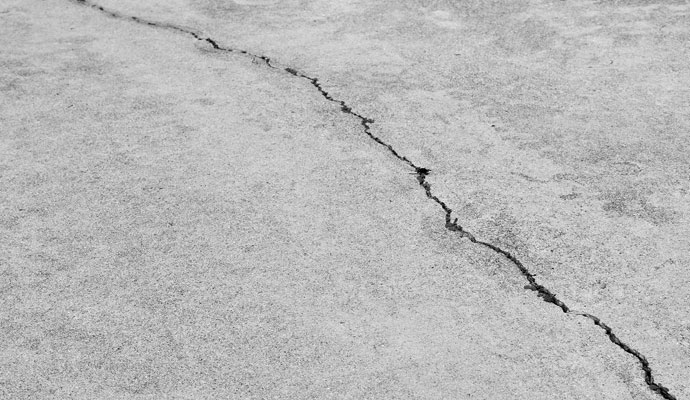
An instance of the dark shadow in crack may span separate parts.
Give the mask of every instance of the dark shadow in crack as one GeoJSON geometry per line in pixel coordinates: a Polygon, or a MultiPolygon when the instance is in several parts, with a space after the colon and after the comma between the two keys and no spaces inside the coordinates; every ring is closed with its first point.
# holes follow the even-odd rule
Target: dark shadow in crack
{"type": "MultiPolygon", "coordinates": [[[[388,150],[393,156],[413,169],[419,184],[423,189],[427,197],[439,205],[445,213],[445,227],[450,231],[458,233],[462,237],[466,237],[472,242],[483,246],[501,255],[514,264],[529,283],[525,288],[534,291],[544,301],[558,307],[565,313],[582,316],[589,319],[597,326],[603,330],[612,343],[637,359],[644,373],[645,381],[650,390],[658,394],[666,400],[677,400],[668,389],[654,380],[653,372],[645,356],[620,340],[610,327],[604,323],[596,316],[586,313],[572,310],[551,291],[537,282],[535,277],[524,264],[511,253],[491,243],[478,240],[460,225],[457,218],[452,218],[452,209],[432,192],[431,185],[426,179],[431,173],[431,169],[418,166],[406,157],[402,155],[390,145],[371,132],[371,126],[374,120],[357,113],[345,101],[336,99],[327,91],[323,87],[318,78],[310,76],[290,67],[283,67],[284,71],[296,77],[307,80],[327,100],[337,104],[342,112],[358,119],[366,135],[371,139],[388,150]]],[[[230,48],[219,45],[218,42],[193,30],[170,24],[147,20],[134,16],[128,16],[105,8],[87,0],[67,0],[93,8],[111,17],[124,20],[128,20],[141,24],[157,28],[170,30],[190,35],[195,39],[209,44],[215,50],[245,55],[253,58],[262,60],[269,68],[278,69],[272,59],[264,55],[252,53],[246,50],[230,48]]]]}

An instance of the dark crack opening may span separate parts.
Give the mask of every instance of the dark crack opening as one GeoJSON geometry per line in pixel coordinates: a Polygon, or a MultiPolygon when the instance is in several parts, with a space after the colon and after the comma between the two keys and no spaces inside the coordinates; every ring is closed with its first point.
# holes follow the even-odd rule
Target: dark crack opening
{"type": "MultiPolygon", "coordinates": [[[[433,193],[431,186],[426,177],[432,173],[431,169],[419,166],[400,153],[393,147],[371,132],[371,125],[375,121],[358,113],[344,101],[336,99],[322,86],[318,78],[310,76],[290,67],[283,67],[284,71],[298,78],[307,80],[325,99],[338,105],[341,111],[358,119],[364,133],[375,142],[387,149],[390,154],[413,169],[418,183],[422,188],[428,198],[438,204],[445,214],[445,227],[450,231],[458,233],[462,237],[468,238],[472,243],[481,245],[503,256],[516,266],[528,283],[524,288],[533,291],[544,301],[560,308],[562,312],[581,316],[589,319],[597,326],[603,330],[612,343],[637,359],[644,374],[644,378],[648,388],[667,400],[678,400],[675,396],[671,394],[667,388],[655,381],[651,367],[645,356],[627,344],[621,341],[611,328],[594,315],[572,310],[552,292],[544,286],[538,283],[535,277],[521,261],[508,251],[488,242],[478,240],[458,223],[458,219],[452,217],[453,210],[433,193]]],[[[267,66],[274,69],[278,69],[271,58],[264,55],[252,53],[246,50],[230,48],[222,46],[215,40],[193,30],[170,24],[147,20],[139,17],[126,15],[105,8],[87,0],[67,0],[95,9],[108,16],[119,19],[132,21],[147,26],[174,31],[192,36],[196,40],[207,43],[215,50],[245,55],[262,61],[267,66]]]]}

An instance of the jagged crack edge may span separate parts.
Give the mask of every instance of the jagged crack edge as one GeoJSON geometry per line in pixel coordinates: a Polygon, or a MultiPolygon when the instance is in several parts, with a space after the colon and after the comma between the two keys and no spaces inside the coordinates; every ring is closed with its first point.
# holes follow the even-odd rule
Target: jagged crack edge
{"type": "Polygon", "coordinates": [[[287,67],[285,71],[297,77],[308,80],[319,92],[328,101],[338,104],[342,112],[353,116],[359,119],[365,133],[373,140],[387,149],[396,158],[414,169],[418,183],[424,190],[427,197],[439,205],[445,213],[445,229],[458,233],[462,237],[466,237],[472,242],[486,247],[503,256],[513,263],[529,283],[525,288],[536,292],[541,299],[558,307],[565,313],[571,313],[585,317],[591,320],[598,326],[604,330],[606,334],[613,343],[636,358],[640,364],[645,376],[645,382],[650,389],[667,400],[678,400],[670,393],[668,389],[654,381],[652,371],[646,358],[640,353],[623,342],[613,333],[612,329],[605,324],[597,317],[590,314],[573,311],[550,290],[537,282],[535,277],[523,263],[511,253],[495,245],[477,239],[460,225],[457,218],[452,218],[452,209],[432,192],[431,185],[425,178],[431,173],[430,169],[418,166],[406,157],[398,153],[393,147],[371,132],[371,125],[374,120],[357,113],[345,101],[336,99],[327,91],[323,87],[317,78],[309,76],[294,69],[287,67]]]}
{"type": "MultiPolygon", "coordinates": [[[[359,120],[365,134],[374,141],[388,150],[393,156],[413,169],[419,184],[424,190],[427,197],[439,205],[445,213],[445,228],[469,239],[473,243],[486,247],[503,256],[515,265],[528,282],[524,289],[535,291],[542,300],[558,307],[565,313],[569,313],[590,319],[594,324],[603,330],[612,343],[637,359],[644,373],[646,385],[653,391],[667,400],[677,400],[666,387],[654,381],[652,369],[647,360],[641,353],[620,340],[610,327],[604,323],[596,316],[586,313],[572,310],[552,292],[547,288],[537,282],[534,276],[524,264],[511,253],[497,246],[485,241],[478,240],[460,225],[457,218],[452,218],[452,209],[433,193],[430,185],[426,178],[431,173],[430,169],[418,166],[405,156],[400,154],[394,147],[372,133],[371,126],[374,120],[357,113],[345,101],[336,99],[325,90],[318,79],[305,74],[293,68],[285,67],[284,71],[296,77],[305,79],[311,83],[326,100],[337,104],[342,112],[355,117],[359,120]]],[[[130,16],[110,10],[87,0],[69,0],[95,9],[111,17],[162,29],[170,30],[189,35],[199,41],[206,42],[215,50],[241,54],[261,60],[269,67],[277,69],[271,58],[264,55],[255,54],[245,50],[230,48],[219,45],[216,41],[193,30],[170,24],[153,21],[134,16],[130,16]]]]}
{"type": "Polygon", "coordinates": [[[204,36],[200,33],[193,30],[172,24],[149,20],[135,16],[126,15],[106,8],[102,6],[87,0],[68,0],[84,6],[90,7],[104,14],[116,19],[127,20],[140,24],[148,26],[177,32],[189,35],[199,41],[209,44],[213,49],[226,52],[242,54],[261,61],[271,68],[277,68],[273,63],[270,57],[264,55],[252,53],[245,50],[221,46],[218,42],[209,37],[204,36]]]}

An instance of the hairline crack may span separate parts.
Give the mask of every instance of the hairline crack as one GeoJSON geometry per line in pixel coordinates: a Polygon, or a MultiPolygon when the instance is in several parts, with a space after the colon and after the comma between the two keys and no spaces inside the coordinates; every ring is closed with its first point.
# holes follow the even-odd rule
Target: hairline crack
{"type": "Polygon", "coordinates": [[[572,310],[550,290],[537,282],[536,278],[518,258],[508,251],[488,242],[477,239],[457,222],[458,218],[452,218],[453,211],[448,205],[432,192],[431,186],[426,178],[431,173],[431,169],[418,166],[405,156],[400,154],[394,147],[372,133],[371,126],[375,121],[354,111],[345,101],[336,99],[323,87],[318,78],[310,76],[291,67],[280,67],[268,56],[253,53],[246,50],[221,46],[217,41],[194,30],[167,23],[153,21],[138,17],[124,14],[108,9],[89,0],[67,0],[75,3],[95,9],[113,18],[130,21],[151,27],[173,31],[189,35],[199,41],[207,43],[215,50],[240,54],[260,60],[267,66],[273,69],[280,69],[298,78],[307,80],[325,99],[338,105],[341,111],[358,119],[366,135],[373,141],[387,149],[390,154],[413,169],[418,183],[423,189],[427,197],[439,205],[445,214],[445,228],[450,231],[458,233],[461,238],[465,237],[473,243],[483,246],[504,257],[516,266],[521,274],[529,283],[524,288],[535,292],[543,301],[554,305],[561,309],[563,313],[581,316],[590,320],[606,334],[610,341],[627,353],[636,358],[644,374],[644,378],[648,388],[667,400],[678,400],[666,387],[656,382],[650,364],[644,355],[621,340],[608,325],[592,314],[572,310]]]}

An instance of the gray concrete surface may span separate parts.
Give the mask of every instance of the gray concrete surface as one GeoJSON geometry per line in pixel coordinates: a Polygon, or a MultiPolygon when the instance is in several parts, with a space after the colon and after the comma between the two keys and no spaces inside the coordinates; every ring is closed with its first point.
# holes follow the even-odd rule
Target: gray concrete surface
{"type": "Polygon", "coordinates": [[[0,397],[11,399],[307,398],[396,399],[690,399],[690,293],[688,211],[689,9],[687,2],[479,1],[298,1],[250,0],[102,1],[97,4],[140,22],[113,17],[78,2],[54,0],[1,0],[0,9],[0,111],[0,397]],[[504,256],[445,227],[443,210],[426,196],[415,171],[365,134],[360,120],[326,99],[310,82],[284,71],[286,67],[318,79],[324,90],[373,121],[369,131],[419,167],[432,169],[423,179],[473,236],[516,256],[542,286],[574,311],[566,313],[528,289],[525,276],[504,256]],[[647,382],[640,362],[579,312],[595,315],[614,331],[617,339],[648,360],[657,390],[647,382]],[[180,30],[211,38],[221,47],[271,57],[273,69],[259,58],[220,50],[180,30]]]}

